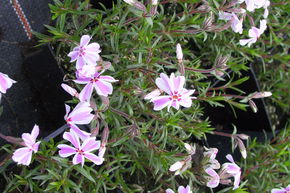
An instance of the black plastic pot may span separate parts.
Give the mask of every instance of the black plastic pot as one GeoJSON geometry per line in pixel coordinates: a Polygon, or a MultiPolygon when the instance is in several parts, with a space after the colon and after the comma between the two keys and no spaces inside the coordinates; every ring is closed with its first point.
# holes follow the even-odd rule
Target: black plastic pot
{"type": "MultiPolygon", "coordinates": [[[[249,107],[246,112],[238,109],[234,108],[236,115],[234,114],[233,110],[227,103],[223,103],[224,107],[212,107],[206,103],[204,106],[204,118],[208,117],[211,122],[212,126],[216,128],[216,131],[220,131],[226,133],[232,133],[235,125],[239,133],[243,133],[248,135],[252,138],[257,138],[258,141],[264,141],[266,136],[269,140],[272,136],[272,129],[271,122],[268,115],[265,105],[264,99],[253,99],[258,109],[258,113],[254,113],[249,107]]],[[[207,140],[203,143],[209,147],[215,147],[219,149],[219,152],[216,158],[222,163],[227,161],[225,157],[228,154],[233,154],[231,146],[231,138],[215,135],[207,134],[207,140]]],[[[253,92],[260,91],[260,88],[251,64],[250,66],[250,70],[242,73],[242,77],[249,76],[248,80],[237,87],[242,90],[248,94],[253,92]]],[[[241,155],[238,148],[234,151],[234,156],[236,160],[241,160],[241,155]]],[[[221,86],[226,82],[218,80],[213,83],[213,87],[217,87],[221,86]]],[[[227,94],[239,94],[234,91],[228,91],[227,94]]],[[[224,78],[227,79],[226,75],[224,78]]]]}
{"type": "MultiPolygon", "coordinates": [[[[34,124],[38,124],[40,127],[40,136],[46,136],[56,128],[60,127],[64,122],[63,117],[65,113],[64,102],[70,99],[68,94],[60,87],[64,74],[58,65],[48,45],[34,50],[30,54],[25,57],[20,69],[18,72],[10,77],[17,81],[2,99],[3,110],[4,109],[2,116],[0,118],[0,132],[6,135],[19,137],[23,132],[30,132],[34,124]]],[[[5,143],[1,138],[0,140],[0,145],[5,143]]]]}

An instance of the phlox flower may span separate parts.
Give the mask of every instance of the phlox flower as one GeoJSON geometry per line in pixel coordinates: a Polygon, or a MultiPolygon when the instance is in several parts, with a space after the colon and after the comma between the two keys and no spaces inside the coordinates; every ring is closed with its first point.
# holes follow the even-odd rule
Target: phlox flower
{"type": "Polygon", "coordinates": [[[223,184],[227,184],[231,183],[230,177],[234,177],[234,185],[233,190],[238,188],[239,186],[241,174],[241,168],[234,162],[233,158],[229,153],[226,157],[230,162],[230,163],[228,162],[223,164],[221,169],[219,173],[220,179],[220,183],[223,184]]]}
{"type": "Polygon", "coordinates": [[[60,156],[65,158],[74,155],[72,163],[75,165],[80,163],[83,167],[85,160],[85,158],[91,161],[97,165],[101,165],[103,163],[104,159],[92,153],[91,152],[100,148],[100,141],[96,141],[95,137],[90,137],[84,140],[82,144],[80,144],[80,140],[78,135],[75,132],[71,131],[70,132],[66,132],[63,134],[63,138],[68,141],[73,145],[73,147],[65,144],[61,144],[57,146],[60,150],[59,149],[59,154],[60,156]]]}
{"type": "Polygon", "coordinates": [[[35,154],[38,150],[40,142],[36,142],[36,139],[39,134],[39,127],[36,125],[34,125],[33,129],[31,133],[32,134],[27,133],[23,133],[22,136],[22,138],[26,147],[23,147],[16,150],[13,154],[12,159],[19,164],[25,165],[28,166],[31,162],[32,155],[33,151],[35,154]]]}
{"type": "Polygon", "coordinates": [[[213,168],[209,167],[210,168],[205,169],[205,172],[210,176],[207,176],[208,180],[206,186],[212,188],[214,188],[218,186],[220,181],[220,177],[219,176],[213,168]]]}
{"type": "Polygon", "coordinates": [[[204,157],[208,158],[209,159],[208,161],[208,165],[207,163],[206,167],[209,167],[213,169],[219,169],[220,167],[220,163],[215,159],[218,152],[218,149],[216,148],[206,148],[205,146],[205,150],[207,150],[203,153],[204,157]]]}
{"type": "Polygon", "coordinates": [[[97,43],[93,43],[89,44],[91,37],[88,35],[83,35],[81,38],[79,46],[75,47],[68,55],[71,59],[70,62],[78,61],[76,63],[76,69],[80,69],[81,68],[85,65],[87,64],[96,65],[96,62],[100,60],[100,58],[99,53],[101,52],[100,47],[101,46],[97,43]]]}
{"type": "Polygon", "coordinates": [[[159,78],[157,78],[155,82],[159,89],[160,89],[169,95],[163,96],[158,96],[151,99],[152,100],[149,101],[154,103],[154,110],[157,111],[167,107],[168,112],[171,106],[178,110],[181,106],[189,108],[192,104],[192,99],[195,99],[195,97],[190,97],[194,92],[196,90],[188,90],[184,88],[183,87],[185,83],[185,77],[183,76],[179,76],[175,77],[174,73],[171,74],[170,79],[166,74],[162,73],[161,73],[159,78]]]}
{"type": "Polygon", "coordinates": [[[174,172],[176,173],[173,175],[178,175],[182,173],[190,167],[191,167],[192,155],[194,155],[196,150],[196,146],[195,145],[193,146],[189,144],[185,143],[184,144],[185,148],[188,154],[189,154],[184,160],[178,161],[171,165],[169,169],[169,171],[174,172]]]}
{"type": "MultiPolygon", "coordinates": [[[[190,187],[188,184],[186,187],[182,186],[179,186],[178,191],[178,193],[192,193],[191,189],[190,191],[190,187]]],[[[173,193],[175,192],[171,189],[167,189],[166,192],[167,193],[173,193]]]]}
{"type": "Polygon", "coordinates": [[[219,18],[220,20],[231,21],[231,26],[232,30],[236,33],[238,33],[242,34],[243,30],[243,19],[239,19],[237,15],[235,13],[221,12],[223,11],[219,12],[219,18]]]}
{"type": "Polygon", "coordinates": [[[100,75],[104,72],[103,71],[101,72],[96,72],[93,76],[89,77],[78,77],[77,80],[75,80],[73,81],[79,84],[86,84],[86,85],[80,93],[79,95],[79,99],[82,101],[88,101],[91,97],[94,88],[99,96],[100,95],[101,95],[106,97],[113,92],[113,87],[111,83],[113,82],[117,82],[119,80],[115,80],[113,77],[109,76],[102,76],[100,75]]]}
{"type": "Polygon", "coordinates": [[[69,106],[65,104],[66,113],[64,117],[68,125],[81,139],[85,139],[89,137],[90,135],[91,134],[84,131],[83,131],[76,125],[78,124],[82,125],[85,124],[89,124],[92,120],[94,116],[91,112],[93,110],[88,102],[80,102],[70,113],[70,106],[69,106]]]}
{"type": "Polygon", "coordinates": [[[244,45],[248,44],[248,48],[249,47],[258,40],[259,37],[263,34],[267,27],[266,23],[268,22],[265,20],[260,20],[260,28],[253,27],[249,30],[248,37],[249,35],[250,39],[242,39],[239,41],[240,45],[244,46],[244,45]]]}
{"type": "Polygon", "coordinates": [[[290,193],[290,183],[286,188],[276,189],[276,188],[271,190],[271,193],[290,193]]]}
{"type": "Polygon", "coordinates": [[[8,88],[9,89],[12,85],[14,83],[16,83],[16,81],[12,80],[14,79],[9,78],[9,76],[5,74],[0,72],[0,100],[1,98],[1,93],[5,94],[8,88]]]}
{"type": "MultiPolygon", "coordinates": [[[[270,5],[270,1],[268,0],[241,0],[243,1],[239,1],[239,3],[245,2],[246,4],[246,9],[251,12],[254,12],[256,8],[257,9],[258,9],[263,7],[265,10],[265,12],[268,12],[268,6],[270,5]]],[[[264,13],[264,17],[265,19],[268,15],[268,13],[264,13]]]]}

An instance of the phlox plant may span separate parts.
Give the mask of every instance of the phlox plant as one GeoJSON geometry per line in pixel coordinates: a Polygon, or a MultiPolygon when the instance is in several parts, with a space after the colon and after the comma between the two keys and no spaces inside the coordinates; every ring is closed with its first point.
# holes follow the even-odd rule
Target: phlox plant
{"type": "MultiPolygon", "coordinates": [[[[206,139],[206,134],[225,135],[215,131],[208,119],[204,117],[202,105],[207,103],[213,106],[222,106],[226,104],[238,109],[257,111],[254,101],[272,95],[269,91],[246,93],[236,87],[249,79],[241,76],[240,70],[248,70],[247,59],[239,50],[246,50],[250,47],[260,43],[267,29],[268,14],[270,7],[269,1],[262,1],[258,4],[253,1],[157,1],[117,0],[110,9],[100,4],[100,9],[93,8],[88,1],[56,0],[50,6],[52,17],[56,22],[56,26],[46,26],[50,35],[36,34],[40,39],[40,44],[51,43],[62,66],[67,73],[61,86],[66,92],[72,96],[72,100],[66,102],[64,120],[68,128],[59,140],[52,139],[48,142],[41,142],[38,149],[33,149],[32,158],[23,163],[20,158],[12,159],[18,163],[21,172],[13,176],[4,172],[3,176],[8,183],[3,192],[19,191],[42,192],[174,192],[209,192],[223,184],[231,191],[242,192],[246,180],[242,178],[243,170],[230,154],[226,156],[228,162],[221,163],[216,159],[217,149],[213,147],[203,147],[200,142],[206,139]],[[213,85],[212,80],[224,81],[223,86],[217,87],[213,85]],[[79,125],[87,125],[89,130],[82,129],[79,125]],[[228,93],[233,90],[238,93],[234,95],[228,93]],[[244,40],[249,33],[250,40],[244,40]],[[25,168],[19,165],[30,165],[25,168]]],[[[234,140],[234,146],[240,149],[243,158],[248,157],[245,143],[249,136],[236,132],[227,135],[234,140]]],[[[9,142],[22,141],[16,138],[1,136],[9,142]]],[[[5,146],[4,149],[13,155],[13,151],[5,146]]],[[[9,161],[4,165],[8,167],[9,161]]]]}

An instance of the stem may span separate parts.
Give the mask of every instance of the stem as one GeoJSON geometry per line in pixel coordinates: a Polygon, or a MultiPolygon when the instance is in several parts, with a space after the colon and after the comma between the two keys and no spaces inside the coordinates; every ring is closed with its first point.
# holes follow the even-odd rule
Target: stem
{"type": "Polygon", "coordinates": [[[233,135],[231,134],[222,132],[214,131],[213,134],[216,135],[227,137],[233,137],[233,135]]]}

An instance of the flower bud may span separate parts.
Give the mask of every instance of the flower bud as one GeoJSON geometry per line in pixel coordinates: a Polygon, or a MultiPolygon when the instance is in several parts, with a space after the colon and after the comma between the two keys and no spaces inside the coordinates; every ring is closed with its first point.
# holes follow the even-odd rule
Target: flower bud
{"type": "Polygon", "coordinates": [[[78,91],[77,93],[76,89],[73,88],[66,84],[62,83],[61,86],[64,90],[72,96],[79,98],[78,97],[78,91]]]}
{"type": "Polygon", "coordinates": [[[238,138],[235,139],[237,144],[239,148],[243,158],[246,159],[247,155],[247,153],[244,143],[243,145],[243,141],[238,138]]]}
{"type": "Polygon", "coordinates": [[[196,146],[194,144],[193,146],[187,143],[184,143],[184,145],[186,149],[187,152],[191,155],[195,154],[196,150],[196,146]]]}
{"type": "Polygon", "coordinates": [[[257,92],[253,94],[250,98],[255,98],[255,99],[268,97],[272,95],[272,93],[267,91],[263,92],[257,92]]]}
{"type": "Polygon", "coordinates": [[[178,43],[176,46],[176,56],[178,60],[179,63],[182,63],[183,59],[183,54],[182,49],[180,44],[178,43]]]}
{"type": "Polygon", "coordinates": [[[258,110],[256,104],[253,102],[255,101],[249,100],[249,104],[254,113],[256,113],[258,110]]]}
{"type": "Polygon", "coordinates": [[[158,4],[158,0],[152,0],[151,3],[152,5],[156,6],[158,4]]]}

